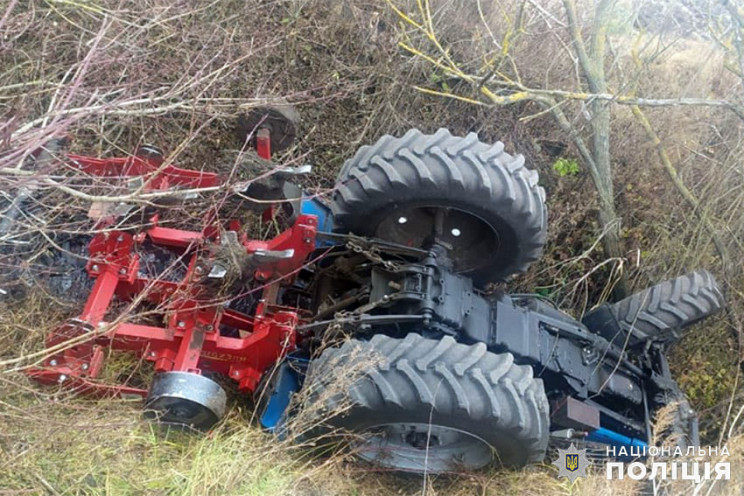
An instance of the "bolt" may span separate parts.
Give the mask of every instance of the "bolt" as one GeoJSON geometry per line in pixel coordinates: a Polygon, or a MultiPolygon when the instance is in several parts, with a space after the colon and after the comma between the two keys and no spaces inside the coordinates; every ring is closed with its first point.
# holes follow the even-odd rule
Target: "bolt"
{"type": "Polygon", "coordinates": [[[312,238],[304,238],[304,243],[306,244],[310,244],[312,240],[310,239],[312,238]]]}
{"type": "Polygon", "coordinates": [[[99,266],[96,264],[95,264],[91,266],[91,270],[94,272],[98,272],[99,270],[99,266]]]}
{"type": "Polygon", "coordinates": [[[186,325],[184,321],[178,321],[177,323],[177,327],[181,328],[185,328],[186,325]]]}
{"type": "Polygon", "coordinates": [[[196,274],[200,275],[201,274],[205,271],[204,270],[201,266],[196,266],[194,270],[196,274]]]}
{"type": "Polygon", "coordinates": [[[206,328],[207,331],[212,331],[214,330],[214,326],[210,324],[211,325],[207,325],[206,328]]]}
{"type": "Polygon", "coordinates": [[[125,275],[127,271],[126,270],[125,268],[121,268],[119,271],[119,274],[124,275],[125,275]]]}
{"type": "Polygon", "coordinates": [[[98,327],[100,328],[104,328],[106,327],[106,323],[104,322],[99,322],[98,327]]]}
{"type": "Polygon", "coordinates": [[[51,359],[49,363],[50,366],[54,367],[58,365],[58,363],[56,359],[51,359]]]}
{"type": "Polygon", "coordinates": [[[67,380],[67,376],[65,374],[61,374],[58,379],[58,381],[60,384],[66,381],[67,380]]]}
{"type": "Polygon", "coordinates": [[[119,235],[117,238],[117,242],[123,242],[124,240],[124,239],[123,235],[119,235]]]}
{"type": "Polygon", "coordinates": [[[150,357],[154,357],[156,356],[156,352],[154,351],[150,351],[149,354],[150,357]]]}
{"type": "Polygon", "coordinates": [[[81,368],[83,369],[81,370],[87,370],[89,369],[89,365],[87,363],[83,363],[81,368]]]}
{"type": "Polygon", "coordinates": [[[233,372],[233,376],[236,377],[238,377],[240,375],[239,370],[238,372],[237,370],[233,372]]]}

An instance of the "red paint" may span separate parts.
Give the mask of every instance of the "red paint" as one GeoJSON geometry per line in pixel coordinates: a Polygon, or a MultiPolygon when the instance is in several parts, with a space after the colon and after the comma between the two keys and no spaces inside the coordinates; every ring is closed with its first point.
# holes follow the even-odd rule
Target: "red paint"
{"type": "MultiPolygon", "coordinates": [[[[296,346],[295,330],[299,319],[297,312],[277,305],[276,286],[289,283],[315,247],[317,217],[301,214],[292,226],[272,240],[264,241],[241,239],[247,253],[292,250],[291,257],[258,265],[254,273],[256,280],[268,281],[255,316],[224,308],[204,284],[205,269],[196,263],[210,256],[204,244],[218,241],[219,227],[210,223],[200,232],[159,227],[157,214],[151,220],[153,227],[136,234],[115,230],[98,233],[90,243],[87,269],[95,284],[79,317],[60,325],[46,340],[51,354],[41,365],[28,371],[30,376],[41,383],[60,384],[90,395],[146,395],[146,391],[124,385],[105,384],[99,380],[108,349],[134,352],[143,359],[154,363],[156,371],[216,372],[229,376],[238,383],[239,390],[249,392],[255,389],[264,371],[296,346]],[[136,247],[145,241],[174,250],[190,262],[182,281],[169,281],[141,276],[136,247]],[[131,302],[147,301],[163,309],[164,316],[160,325],[144,325],[128,322],[131,302]],[[230,336],[220,332],[225,327],[230,329],[230,336]]],[[[165,190],[173,186],[198,188],[220,185],[216,174],[184,170],[171,165],[162,166],[158,160],[136,157],[105,159],[68,155],[70,162],[86,173],[111,178],[142,177],[148,190],[165,190]]],[[[259,154],[266,159],[271,155],[267,130],[258,130],[257,145],[259,154]]],[[[240,223],[228,222],[228,228],[237,229],[240,223]]]]}
{"type": "Polygon", "coordinates": [[[258,128],[256,135],[256,149],[259,156],[269,161],[271,157],[270,130],[266,128],[258,128]]]}
{"type": "Polygon", "coordinates": [[[184,169],[171,164],[163,166],[159,160],[139,157],[123,157],[103,159],[70,154],[66,156],[71,165],[81,171],[91,175],[114,179],[123,179],[141,177],[144,183],[144,191],[167,190],[174,187],[187,188],[205,188],[219,186],[221,182],[219,176],[214,173],[184,169]]]}

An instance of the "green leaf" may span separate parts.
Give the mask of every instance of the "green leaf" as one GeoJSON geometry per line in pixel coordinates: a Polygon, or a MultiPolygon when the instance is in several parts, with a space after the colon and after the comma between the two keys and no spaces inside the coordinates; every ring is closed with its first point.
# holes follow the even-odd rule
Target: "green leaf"
{"type": "Polygon", "coordinates": [[[573,176],[577,175],[580,171],[580,167],[578,163],[575,159],[565,158],[558,158],[554,163],[552,168],[560,177],[573,176]]]}

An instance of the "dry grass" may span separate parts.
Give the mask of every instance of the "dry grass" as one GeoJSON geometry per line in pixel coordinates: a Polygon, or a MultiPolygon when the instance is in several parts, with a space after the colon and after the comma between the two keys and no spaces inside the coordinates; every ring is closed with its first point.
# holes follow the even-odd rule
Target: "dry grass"
{"type": "MultiPolygon", "coordinates": [[[[639,487],[632,481],[606,481],[602,467],[593,467],[592,476],[572,484],[555,478],[555,468],[549,465],[531,467],[521,471],[493,471],[426,478],[402,477],[350,460],[345,451],[322,455],[312,445],[280,440],[261,431],[254,422],[252,405],[244,397],[231,397],[231,410],[219,428],[207,435],[164,431],[141,418],[141,403],[137,401],[76,399],[63,389],[39,388],[20,373],[5,373],[0,379],[0,487],[12,493],[89,494],[232,494],[383,495],[417,494],[444,495],[499,494],[632,495],[639,487]]],[[[2,322],[0,347],[7,350],[16,343],[25,343],[31,349],[57,317],[55,312],[41,312],[39,307],[26,307],[2,322]],[[20,336],[21,329],[38,329],[38,334],[28,332],[24,338],[20,336]]],[[[311,431],[320,418],[310,411],[294,420],[289,430],[294,435],[311,431]]],[[[108,362],[113,372],[133,371],[134,362],[108,362]]],[[[740,466],[740,441],[729,443],[734,467],[740,466]]],[[[355,377],[352,371],[336,384],[339,389],[355,377]]],[[[735,494],[741,481],[736,481],[724,494],[735,494]]],[[[323,394],[335,394],[333,388],[323,394]]]]}

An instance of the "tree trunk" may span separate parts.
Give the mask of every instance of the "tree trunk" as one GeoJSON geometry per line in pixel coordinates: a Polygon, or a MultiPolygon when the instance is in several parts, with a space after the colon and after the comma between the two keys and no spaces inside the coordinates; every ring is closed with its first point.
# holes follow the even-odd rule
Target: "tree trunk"
{"type": "MultiPolygon", "coordinates": [[[[620,223],[615,210],[610,153],[610,123],[611,117],[610,102],[602,100],[595,100],[590,103],[592,137],[591,160],[587,160],[599,199],[599,222],[604,231],[603,246],[608,257],[622,259],[624,255],[620,235],[620,223]]],[[[569,29],[580,68],[592,93],[598,94],[607,92],[606,76],[604,71],[607,30],[607,26],[612,14],[613,0],[600,0],[595,4],[594,21],[594,31],[589,48],[585,44],[576,14],[576,8],[573,0],[564,0],[564,6],[567,16],[569,29]]],[[[613,289],[613,299],[623,299],[627,293],[626,277],[622,273],[613,289]]]]}
{"type": "MultiPolygon", "coordinates": [[[[608,257],[622,259],[624,255],[620,234],[621,224],[616,212],[614,200],[614,190],[612,178],[612,168],[610,156],[610,121],[611,117],[610,106],[608,102],[595,101],[592,105],[592,118],[591,122],[593,133],[592,150],[597,171],[597,180],[595,185],[597,190],[599,202],[599,221],[604,231],[603,246],[608,257]]],[[[627,284],[626,277],[622,273],[613,289],[613,299],[618,300],[624,298],[627,294],[627,284]]]]}

